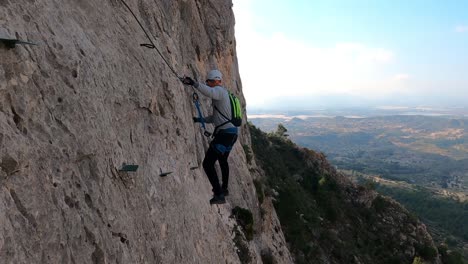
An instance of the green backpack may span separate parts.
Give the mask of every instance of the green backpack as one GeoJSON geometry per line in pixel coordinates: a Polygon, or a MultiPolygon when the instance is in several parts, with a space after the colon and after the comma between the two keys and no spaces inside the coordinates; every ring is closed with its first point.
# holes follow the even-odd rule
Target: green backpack
{"type": "Polygon", "coordinates": [[[231,123],[236,127],[240,127],[242,124],[242,113],[241,104],[239,100],[235,95],[228,91],[230,100],[231,108],[231,112],[232,120],[227,117],[222,113],[215,107],[215,110],[219,112],[227,121],[219,125],[215,128],[216,132],[217,128],[222,126],[230,122],[231,123]]]}

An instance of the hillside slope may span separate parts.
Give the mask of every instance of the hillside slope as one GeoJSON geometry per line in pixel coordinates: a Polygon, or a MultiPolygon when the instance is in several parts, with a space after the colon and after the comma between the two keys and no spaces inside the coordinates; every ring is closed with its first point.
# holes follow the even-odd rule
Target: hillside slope
{"type": "MultiPolygon", "coordinates": [[[[0,45],[0,263],[237,263],[248,261],[260,263],[264,254],[280,263],[292,262],[274,211],[267,212],[267,222],[262,223],[252,175],[249,171],[242,145],[249,144],[250,136],[245,126],[231,156],[231,194],[225,206],[210,206],[211,187],[203,171],[198,167],[209,143],[191,117],[197,115],[192,100],[192,89],[184,87],[156,52],[138,45],[148,41],[129,11],[117,0],[93,1],[66,1],[4,0],[0,2],[0,37],[15,38],[35,42],[38,46],[18,45],[12,49],[0,45]],[[230,214],[235,205],[253,212],[255,235],[249,242],[230,214]],[[120,172],[123,163],[140,165],[136,172],[120,172]],[[173,172],[164,178],[158,175],[167,172],[173,172]]],[[[169,64],[181,75],[190,75],[203,80],[207,71],[217,67],[223,72],[226,85],[244,101],[237,63],[234,34],[234,19],[231,0],[213,0],[155,1],[127,1],[169,64]]],[[[209,114],[209,100],[202,98],[202,110],[209,114]]]]}
{"type": "Polygon", "coordinates": [[[356,186],[347,178],[335,170],[328,162],[323,154],[299,147],[287,138],[285,127],[279,127],[277,132],[267,134],[250,125],[253,151],[259,165],[264,169],[263,186],[273,201],[288,243],[297,263],[423,263],[440,263],[437,250],[425,225],[394,200],[380,195],[374,191],[361,186],[356,186]]]}

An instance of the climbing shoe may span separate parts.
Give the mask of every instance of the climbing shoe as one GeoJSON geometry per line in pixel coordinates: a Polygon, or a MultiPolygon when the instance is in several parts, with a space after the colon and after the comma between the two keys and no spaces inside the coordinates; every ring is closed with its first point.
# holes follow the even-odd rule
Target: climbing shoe
{"type": "Polygon", "coordinates": [[[224,204],[226,202],[225,199],[224,194],[219,194],[221,195],[214,195],[212,199],[210,199],[210,203],[211,205],[214,204],[224,204]]]}

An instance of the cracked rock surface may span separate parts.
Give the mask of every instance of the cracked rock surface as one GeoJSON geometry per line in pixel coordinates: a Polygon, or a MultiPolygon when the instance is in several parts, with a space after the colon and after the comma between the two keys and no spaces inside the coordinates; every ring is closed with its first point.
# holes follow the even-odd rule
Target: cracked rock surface
{"type": "MultiPolygon", "coordinates": [[[[211,186],[200,166],[209,142],[191,118],[197,114],[192,101],[192,88],[184,87],[156,51],[139,45],[148,41],[129,11],[117,0],[93,1],[48,0],[0,0],[0,37],[31,41],[39,45],[16,45],[13,49],[0,44],[0,263],[241,263],[233,238],[234,220],[230,217],[232,208],[239,206],[251,210],[254,216],[256,235],[252,241],[247,242],[252,263],[260,263],[262,250],[270,250],[279,264],[292,262],[273,207],[266,211],[268,224],[261,223],[260,211],[253,183],[255,164],[248,166],[242,145],[250,145],[249,131],[244,126],[230,158],[231,171],[230,194],[227,205],[210,206],[211,186]],[[121,172],[122,164],[139,165],[137,172],[121,172]],[[158,176],[167,172],[173,172],[165,177],[158,176]]],[[[231,0],[139,0],[127,2],[152,37],[155,44],[169,64],[180,75],[188,75],[203,80],[207,71],[216,68],[222,70],[227,88],[238,95],[245,106],[237,62],[234,33],[234,19],[231,0]]],[[[205,114],[211,113],[209,101],[201,96],[202,109],[205,114]]]]}

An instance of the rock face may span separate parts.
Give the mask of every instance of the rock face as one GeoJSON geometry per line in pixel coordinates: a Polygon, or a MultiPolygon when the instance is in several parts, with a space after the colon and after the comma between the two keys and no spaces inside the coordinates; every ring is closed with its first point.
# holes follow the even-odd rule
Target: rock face
{"type": "MultiPolygon", "coordinates": [[[[170,67],[162,59],[156,51],[139,46],[148,41],[131,14],[119,0],[92,1],[88,0],[70,1],[0,0],[0,36],[36,42],[39,46],[19,45],[12,49],[0,45],[0,263],[219,263],[262,262],[262,252],[269,251],[278,263],[292,263],[273,206],[263,210],[265,222],[261,222],[260,210],[253,181],[255,164],[248,167],[243,147],[250,144],[250,135],[245,126],[230,157],[231,170],[230,193],[227,205],[210,206],[211,187],[200,165],[209,141],[191,118],[197,114],[192,99],[193,89],[182,86],[170,66],[180,75],[191,75],[203,81],[207,71],[217,67],[223,72],[225,85],[244,101],[237,63],[234,34],[234,19],[231,0],[149,0],[128,1],[130,6],[152,37],[170,67]],[[241,231],[240,240],[235,238],[234,231],[239,229],[230,212],[236,206],[249,209],[253,214],[256,234],[250,242],[241,231]],[[119,172],[124,163],[140,165],[136,172],[119,172]],[[247,245],[242,259],[239,241],[247,245]],[[158,175],[167,172],[173,172],[164,178],[158,175]]],[[[204,114],[211,112],[209,99],[200,97],[204,114]]]]}

